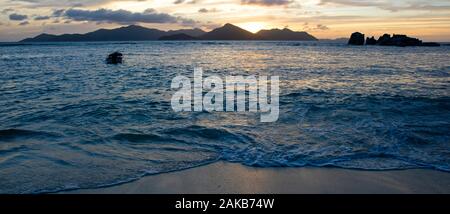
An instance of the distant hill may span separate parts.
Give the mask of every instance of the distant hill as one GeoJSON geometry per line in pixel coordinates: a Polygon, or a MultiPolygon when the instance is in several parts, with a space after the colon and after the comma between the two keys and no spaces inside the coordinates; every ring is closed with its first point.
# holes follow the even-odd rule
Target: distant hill
{"type": "Polygon", "coordinates": [[[256,37],[260,40],[284,40],[305,41],[317,41],[317,38],[305,32],[296,32],[286,28],[281,30],[279,29],[266,30],[262,30],[256,33],[256,37]]]}
{"type": "Polygon", "coordinates": [[[343,43],[347,43],[349,39],[350,38],[338,38],[334,39],[320,39],[321,42],[328,42],[343,43]]]}
{"type": "Polygon", "coordinates": [[[209,32],[205,32],[200,29],[186,29],[166,31],[155,29],[151,29],[135,25],[126,26],[114,29],[99,29],[99,30],[84,34],[67,34],[59,35],[41,34],[33,38],[25,39],[19,42],[74,42],[97,41],[134,41],[161,40],[193,40],[197,39],[206,40],[286,40],[309,41],[316,41],[317,39],[313,36],[305,32],[297,32],[287,29],[279,30],[281,29],[262,30],[255,34],[231,24],[225,24],[223,27],[217,28],[209,32]]]}
{"type": "Polygon", "coordinates": [[[28,39],[23,40],[20,42],[68,42],[91,41],[134,41],[155,40],[167,34],[167,32],[155,29],[150,29],[139,26],[133,25],[128,26],[110,30],[106,29],[102,29],[92,32],[84,34],[70,34],[56,35],[42,34],[36,37],[28,39]]]}
{"type": "Polygon", "coordinates": [[[196,37],[195,37],[182,33],[178,34],[165,36],[160,37],[158,40],[200,40],[196,37]]]}
{"type": "Polygon", "coordinates": [[[166,36],[174,35],[179,34],[185,34],[192,37],[199,37],[205,34],[206,32],[198,28],[194,28],[196,29],[188,29],[172,30],[168,31],[166,36]]]}
{"type": "Polygon", "coordinates": [[[217,28],[207,33],[200,37],[201,39],[206,40],[255,40],[256,38],[255,34],[252,33],[236,26],[231,24],[225,24],[223,27],[217,28]]]}
{"type": "Polygon", "coordinates": [[[156,29],[151,29],[135,25],[130,25],[130,26],[113,29],[109,30],[105,29],[101,29],[96,31],[84,34],[68,34],[58,35],[42,34],[32,38],[22,40],[21,42],[68,42],[91,41],[136,41],[157,40],[164,36],[168,36],[182,33],[194,37],[203,35],[205,32],[200,29],[185,29],[167,32],[156,29]]]}

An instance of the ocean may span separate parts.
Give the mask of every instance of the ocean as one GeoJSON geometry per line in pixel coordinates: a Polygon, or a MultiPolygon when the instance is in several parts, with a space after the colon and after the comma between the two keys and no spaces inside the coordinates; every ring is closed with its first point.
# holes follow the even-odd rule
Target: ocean
{"type": "Polygon", "coordinates": [[[176,42],[140,42],[49,43],[28,45],[0,44],[0,193],[43,193],[108,186],[135,180],[143,176],[180,170],[200,166],[219,161],[233,162],[256,167],[334,167],[365,170],[386,170],[424,168],[450,172],[450,46],[432,47],[411,47],[349,46],[339,43],[307,42],[214,41],[176,42]],[[172,79],[179,75],[192,76],[196,67],[202,68],[205,76],[213,75],[222,76],[237,75],[280,76],[280,112],[278,122],[261,124],[259,114],[244,112],[174,112],[171,107],[171,98],[174,92],[170,87],[172,79]],[[125,63],[120,65],[105,64],[106,55],[115,51],[123,52],[125,63]]]}

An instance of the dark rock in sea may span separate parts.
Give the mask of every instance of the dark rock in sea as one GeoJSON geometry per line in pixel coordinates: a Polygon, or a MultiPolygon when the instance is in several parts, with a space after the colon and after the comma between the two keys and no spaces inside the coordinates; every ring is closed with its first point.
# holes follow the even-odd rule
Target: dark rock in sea
{"type": "Polygon", "coordinates": [[[384,42],[385,43],[380,43],[380,45],[397,46],[401,47],[412,46],[420,46],[422,45],[422,41],[418,39],[409,37],[405,35],[396,35],[394,34],[392,38],[384,42]]]}
{"type": "MultiPolygon", "coordinates": [[[[365,44],[368,45],[392,46],[404,47],[411,46],[424,46],[433,47],[440,46],[440,44],[438,43],[429,42],[425,43],[420,40],[416,38],[409,37],[406,35],[398,35],[394,34],[391,38],[391,34],[384,34],[383,36],[379,37],[378,41],[373,37],[369,38],[368,36],[366,39],[365,44]]],[[[363,45],[364,43],[364,34],[362,34],[358,32],[352,34],[350,39],[348,43],[350,45],[363,45]]]]}
{"type": "MultiPolygon", "coordinates": [[[[400,47],[413,46],[423,46],[423,42],[420,40],[416,38],[409,37],[405,35],[396,35],[394,34],[391,38],[389,34],[385,34],[379,39],[377,44],[383,46],[396,46],[400,47]]],[[[429,44],[432,45],[434,44],[429,44]]]]}
{"type": "Polygon", "coordinates": [[[442,46],[438,43],[432,42],[425,42],[420,46],[431,47],[437,47],[442,46]]]}
{"type": "Polygon", "coordinates": [[[165,40],[163,41],[170,40],[200,40],[197,38],[192,36],[186,35],[188,34],[180,33],[182,34],[177,34],[173,35],[165,36],[160,37],[158,40],[165,40]]]}
{"type": "Polygon", "coordinates": [[[364,45],[365,41],[365,35],[358,32],[356,32],[352,34],[348,42],[349,45],[364,45]]]}
{"type": "Polygon", "coordinates": [[[123,63],[123,54],[119,52],[115,52],[111,54],[107,57],[106,61],[107,63],[108,64],[119,64],[123,63]]]}
{"type": "Polygon", "coordinates": [[[377,40],[372,36],[371,38],[367,37],[366,41],[366,45],[376,45],[377,44],[377,40]]]}
{"type": "Polygon", "coordinates": [[[378,45],[386,44],[391,38],[390,34],[385,34],[379,38],[377,42],[378,45]]]}

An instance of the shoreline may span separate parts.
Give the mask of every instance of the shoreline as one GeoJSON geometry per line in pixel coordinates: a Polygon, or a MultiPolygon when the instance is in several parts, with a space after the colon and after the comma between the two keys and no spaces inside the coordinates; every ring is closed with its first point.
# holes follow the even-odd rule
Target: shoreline
{"type": "Polygon", "coordinates": [[[114,186],[91,189],[82,189],[62,192],[58,194],[450,194],[450,173],[428,169],[416,169],[381,171],[370,171],[333,168],[315,168],[311,167],[299,168],[254,168],[235,163],[224,162],[220,161],[211,164],[179,171],[146,176],[135,181],[114,186]]]}

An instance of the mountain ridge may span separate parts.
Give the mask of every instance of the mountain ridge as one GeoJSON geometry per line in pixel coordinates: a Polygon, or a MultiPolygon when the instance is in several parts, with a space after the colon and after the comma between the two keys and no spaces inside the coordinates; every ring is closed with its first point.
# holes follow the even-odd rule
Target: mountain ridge
{"type": "Polygon", "coordinates": [[[310,41],[317,41],[318,39],[311,35],[306,32],[299,32],[293,31],[287,28],[282,29],[261,30],[256,33],[257,37],[261,40],[290,40],[297,41],[301,40],[310,41]]]}
{"type": "Polygon", "coordinates": [[[191,37],[194,40],[286,40],[309,41],[317,41],[317,38],[305,32],[299,32],[290,30],[286,28],[281,30],[280,29],[262,30],[256,33],[252,33],[237,26],[228,23],[223,26],[207,32],[197,28],[191,29],[185,29],[164,31],[152,28],[148,28],[137,25],[133,25],[125,26],[113,29],[98,29],[98,30],[83,34],[67,34],[55,35],[44,33],[32,38],[28,38],[20,41],[21,42],[79,42],[102,41],[146,41],[159,40],[162,38],[169,38],[173,40],[181,39],[179,40],[185,40],[191,37]]]}
{"type": "Polygon", "coordinates": [[[256,39],[255,34],[231,24],[227,23],[223,27],[217,28],[207,33],[200,37],[200,39],[207,40],[252,40],[256,39]]]}

